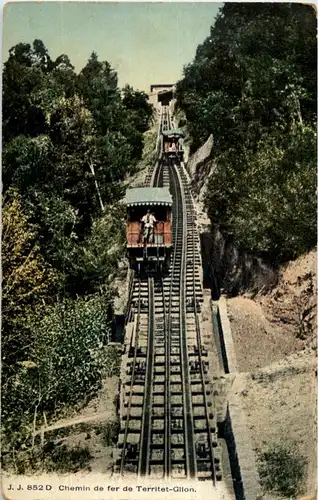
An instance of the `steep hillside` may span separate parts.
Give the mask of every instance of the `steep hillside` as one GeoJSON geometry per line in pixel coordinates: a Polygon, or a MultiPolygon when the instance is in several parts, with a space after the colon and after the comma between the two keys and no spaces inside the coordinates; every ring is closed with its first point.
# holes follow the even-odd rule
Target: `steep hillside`
{"type": "MultiPolygon", "coordinates": [[[[202,241],[203,262],[209,261],[207,285],[212,287],[211,272],[214,268],[223,293],[229,292],[228,308],[239,374],[236,378],[234,389],[240,395],[252,439],[253,447],[258,457],[267,450],[282,446],[288,446],[300,460],[306,460],[302,490],[303,494],[314,493],[316,480],[315,428],[316,424],[315,407],[316,327],[316,269],[317,253],[316,248],[281,266],[272,266],[258,257],[237,250],[233,242],[228,243],[219,230],[211,229],[211,222],[205,211],[202,193],[206,192],[208,179],[213,173],[211,157],[207,154],[208,142],[194,155],[190,156],[188,168],[196,198],[196,206],[202,241]]],[[[283,497],[267,493],[264,500],[277,500],[283,497]]]]}

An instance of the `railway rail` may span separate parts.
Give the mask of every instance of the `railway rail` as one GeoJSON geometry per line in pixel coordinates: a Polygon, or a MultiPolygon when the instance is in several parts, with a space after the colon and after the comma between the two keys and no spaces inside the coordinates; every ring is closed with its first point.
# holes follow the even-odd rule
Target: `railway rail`
{"type": "MultiPolygon", "coordinates": [[[[118,444],[121,453],[116,470],[122,475],[130,474],[158,478],[193,478],[215,482],[222,479],[212,394],[209,387],[207,353],[201,342],[199,314],[203,298],[199,272],[200,260],[200,249],[193,202],[183,165],[165,166],[160,159],[148,172],[146,183],[154,186],[169,185],[173,198],[173,240],[174,248],[168,273],[164,275],[132,276],[128,320],[133,326],[128,350],[125,377],[122,389],[121,427],[118,444]]],[[[169,109],[164,108],[161,114],[160,130],[167,130],[171,125],[169,109]]]]}

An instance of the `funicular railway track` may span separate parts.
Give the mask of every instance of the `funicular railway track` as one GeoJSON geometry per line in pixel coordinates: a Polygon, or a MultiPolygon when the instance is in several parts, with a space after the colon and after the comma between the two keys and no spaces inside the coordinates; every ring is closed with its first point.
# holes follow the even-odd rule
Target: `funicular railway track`
{"type": "MultiPolygon", "coordinates": [[[[148,173],[148,182],[155,186],[169,184],[173,200],[173,240],[174,246],[169,271],[166,275],[133,277],[131,296],[131,306],[134,323],[128,355],[120,436],[118,445],[121,449],[121,457],[117,464],[117,471],[122,475],[130,474],[158,478],[195,478],[214,482],[221,479],[220,460],[217,445],[215,419],[210,391],[208,387],[206,354],[201,341],[199,317],[202,293],[198,269],[200,262],[198,240],[193,204],[184,168],[174,165],[169,167],[158,161],[154,169],[148,173]]],[[[160,126],[163,131],[171,125],[169,112],[165,108],[162,113],[160,126]]]]}

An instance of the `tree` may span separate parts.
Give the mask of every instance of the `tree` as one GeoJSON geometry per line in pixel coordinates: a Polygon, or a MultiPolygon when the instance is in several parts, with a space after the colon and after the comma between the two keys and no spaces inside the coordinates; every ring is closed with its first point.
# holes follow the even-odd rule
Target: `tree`
{"type": "Polygon", "coordinates": [[[81,94],[86,104],[92,113],[100,133],[104,135],[116,124],[117,114],[120,107],[120,95],[117,86],[117,73],[111,67],[107,61],[99,62],[97,55],[94,51],[90,57],[86,65],[79,74],[78,86],[81,94]]]}
{"type": "Polygon", "coordinates": [[[123,90],[123,97],[122,101],[124,106],[128,112],[129,117],[133,120],[134,125],[139,132],[143,133],[147,131],[149,127],[149,124],[153,117],[153,106],[148,103],[148,97],[146,93],[139,91],[135,91],[130,85],[126,85],[123,90]]]}
{"type": "Polygon", "coordinates": [[[214,138],[213,155],[217,165],[216,171],[210,179],[206,199],[206,204],[213,224],[218,225],[224,233],[233,237],[236,245],[248,251],[256,252],[276,262],[294,257],[313,247],[316,222],[315,213],[315,186],[314,175],[316,156],[314,124],[316,115],[316,69],[315,14],[310,6],[294,4],[243,4],[227,3],[222,8],[206,40],[198,47],[194,61],[184,68],[184,77],[177,85],[177,105],[186,113],[188,129],[192,139],[192,151],[203,144],[212,132],[214,138]],[[309,52],[303,53],[306,45],[309,52]]]}
{"type": "Polygon", "coordinates": [[[36,136],[46,132],[46,121],[47,101],[43,109],[43,99],[38,99],[38,93],[47,94],[47,100],[52,100],[52,81],[49,77],[49,73],[52,67],[52,62],[45,46],[41,40],[34,40],[32,49],[30,44],[18,44],[10,49],[8,60],[4,63],[3,80],[3,119],[4,141],[5,143],[12,138],[20,134],[36,136]]]}
{"type": "Polygon", "coordinates": [[[28,328],[28,318],[33,308],[42,306],[42,301],[48,297],[49,291],[54,282],[55,276],[51,268],[46,264],[41,256],[36,233],[29,224],[28,219],[23,211],[21,197],[16,190],[11,189],[5,195],[2,218],[3,229],[2,242],[2,270],[3,274],[2,297],[2,358],[5,364],[15,363],[19,359],[24,359],[32,342],[31,332],[28,328]]]}
{"type": "Polygon", "coordinates": [[[99,388],[105,363],[111,369],[117,362],[110,351],[104,352],[111,335],[112,283],[117,271],[117,261],[123,255],[124,215],[118,201],[123,195],[125,177],[134,167],[143,147],[143,132],[149,124],[150,110],[145,94],[129,90],[124,104],[115,72],[107,61],[100,62],[94,52],[78,77],[67,55],[63,53],[53,62],[42,40],[36,40],[31,44],[19,44],[11,49],[3,71],[3,177],[4,189],[2,258],[3,278],[2,301],[2,353],[3,357],[2,384],[3,447],[7,457],[18,455],[17,464],[24,464],[23,448],[34,460],[34,431],[42,418],[49,418],[69,405],[83,403],[99,388]]]}
{"type": "Polygon", "coordinates": [[[63,94],[65,98],[73,97],[77,91],[77,76],[74,70],[75,68],[71,63],[67,55],[62,54],[53,62],[52,67],[52,75],[54,79],[60,87],[63,94]]]}
{"type": "Polygon", "coordinates": [[[299,116],[299,110],[310,120],[315,116],[316,89],[313,83],[315,79],[316,45],[314,41],[314,32],[315,16],[312,8],[304,5],[284,4],[279,6],[271,4],[255,4],[242,6],[234,3],[224,5],[220,12],[208,38],[198,48],[194,62],[185,67],[183,80],[177,84],[177,102],[186,112],[190,127],[195,126],[199,116],[203,127],[200,138],[201,145],[213,131],[217,140],[220,133],[223,139],[219,143],[223,150],[233,143],[232,136],[241,129],[240,142],[242,134],[246,136],[246,125],[250,120],[256,125],[277,127],[279,119],[283,118],[283,122],[278,126],[289,126],[294,116],[299,116]],[[220,92],[230,100],[226,107],[234,114],[230,131],[227,121],[223,126],[218,114],[214,117],[214,105],[211,106],[210,95],[220,92]],[[303,57],[303,44],[307,44],[311,54],[303,57]],[[304,61],[312,61],[306,65],[304,61]],[[204,117],[205,112],[209,113],[204,117]]]}
{"type": "Polygon", "coordinates": [[[17,187],[20,191],[31,194],[31,191],[47,189],[50,190],[54,181],[52,177],[54,147],[50,138],[46,135],[41,135],[37,137],[30,137],[23,135],[19,135],[11,140],[5,148],[3,154],[3,175],[4,191],[13,186],[17,187]]]}
{"type": "Polygon", "coordinates": [[[52,62],[47,49],[42,41],[38,39],[37,39],[33,41],[32,61],[32,65],[35,67],[39,67],[43,72],[50,71],[52,68],[52,62]]]}

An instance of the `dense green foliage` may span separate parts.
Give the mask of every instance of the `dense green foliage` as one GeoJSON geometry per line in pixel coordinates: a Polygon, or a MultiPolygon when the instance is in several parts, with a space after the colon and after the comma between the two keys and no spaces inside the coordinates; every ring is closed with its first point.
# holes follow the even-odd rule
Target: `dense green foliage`
{"type": "Polygon", "coordinates": [[[306,464],[305,459],[299,454],[296,446],[278,445],[260,454],[258,458],[258,467],[260,476],[261,484],[265,491],[273,492],[280,495],[285,498],[295,499],[300,491],[304,477],[306,464]]]}
{"type": "Polygon", "coordinates": [[[223,6],[208,37],[198,48],[195,58],[184,70],[184,78],[177,84],[177,104],[186,114],[188,127],[192,140],[192,151],[202,144],[212,133],[214,138],[213,155],[217,163],[217,170],[210,180],[206,203],[212,222],[232,238],[240,248],[266,256],[276,262],[294,257],[316,245],[316,200],[315,195],[316,175],[316,17],[313,7],[299,4],[240,4],[230,3],[223,6]]]}
{"type": "MultiPolygon", "coordinates": [[[[143,134],[150,127],[153,112],[146,95],[127,86],[122,90],[118,88],[117,75],[108,62],[100,62],[94,52],[78,76],[68,57],[63,54],[53,61],[43,43],[36,39],[32,45],[21,43],[11,49],[3,71],[3,232],[2,247],[3,263],[2,344],[3,365],[2,394],[4,445],[6,451],[18,449],[45,413],[48,417],[68,405],[78,403],[98,389],[101,381],[102,367],[107,357],[104,350],[111,332],[112,296],[112,283],[123,248],[124,213],[118,202],[123,194],[123,179],[135,172],[143,150],[143,134]]],[[[117,365],[117,354],[113,353],[117,365]]]]}
{"type": "Polygon", "coordinates": [[[74,404],[83,399],[91,390],[99,387],[104,362],[103,346],[107,345],[111,331],[108,314],[109,298],[104,294],[99,297],[95,296],[87,299],[67,300],[45,309],[42,318],[34,316],[29,320],[33,338],[29,340],[29,361],[19,361],[13,366],[7,367],[9,376],[3,382],[3,398],[2,402],[3,430],[14,432],[19,422],[26,421],[36,412],[42,415],[44,411],[49,413],[58,410],[65,404],[69,405],[74,404]],[[19,401],[18,407],[12,413],[12,407],[19,401]]]}
{"type": "Polygon", "coordinates": [[[46,472],[55,472],[64,474],[77,472],[84,469],[88,471],[91,470],[89,464],[92,457],[87,445],[83,447],[79,445],[72,446],[63,443],[63,441],[56,440],[46,442],[43,447],[37,446],[32,449],[30,448],[10,454],[3,453],[2,460],[5,468],[14,470],[18,474],[26,475],[41,471],[46,472]]]}

